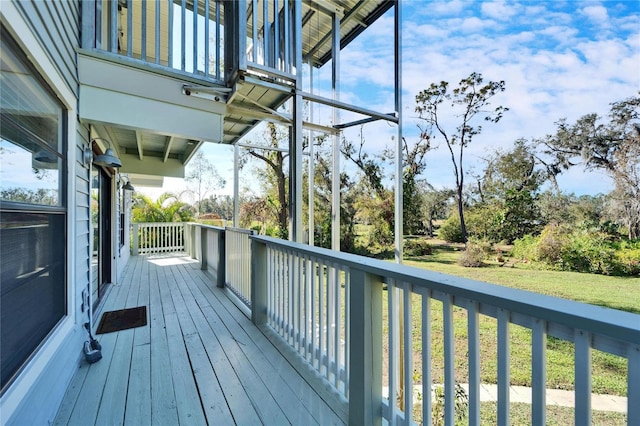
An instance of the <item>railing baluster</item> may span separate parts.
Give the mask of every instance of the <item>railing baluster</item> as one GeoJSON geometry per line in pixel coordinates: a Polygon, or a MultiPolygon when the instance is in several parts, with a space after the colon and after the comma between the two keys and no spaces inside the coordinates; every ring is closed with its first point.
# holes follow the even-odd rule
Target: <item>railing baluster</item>
{"type": "Polygon", "coordinates": [[[173,67],[173,26],[173,21],[174,7],[173,0],[166,0],[168,5],[168,25],[167,29],[168,39],[168,66],[173,67]]]}
{"type": "Polygon", "coordinates": [[[497,314],[498,336],[497,344],[498,348],[498,357],[497,361],[498,373],[498,425],[503,426],[509,425],[510,397],[510,347],[509,343],[510,335],[510,313],[504,309],[499,309],[497,314]]]}
{"type": "Polygon", "coordinates": [[[404,361],[404,402],[405,424],[411,424],[413,417],[413,351],[412,328],[411,314],[412,310],[411,295],[412,297],[411,287],[410,283],[402,282],[403,306],[403,319],[404,361]]]}
{"type": "Polygon", "coordinates": [[[334,316],[334,387],[339,388],[340,375],[339,375],[341,360],[340,339],[341,341],[341,323],[340,319],[341,309],[341,291],[340,270],[338,265],[334,264],[334,306],[333,310],[334,316]]]}
{"type": "Polygon", "coordinates": [[[397,407],[396,399],[397,395],[397,386],[398,360],[398,345],[397,341],[399,333],[398,321],[395,319],[398,312],[397,301],[397,290],[395,280],[389,279],[387,283],[388,311],[388,384],[389,414],[389,424],[393,426],[397,421],[396,415],[397,407]]]}
{"type": "Polygon", "coordinates": [[[204,14],[205,35],[204,36],[204,72],[205,76],[209,76],[210,72],[210,39],[209,35],[210,31],[210,0],[204,0],[205,7],[204,14]]]}
{"type": "Polygon", "coordinates": [[[480,425],[480,420],[480,344],[479,321],[479,303],[471,301],[468,313],[468,353],[469,375],[469,425],[480,425]]]}
{"type": "Polygon", "coordinates": [[[455,341],[453,319],[453,296],[450,294],[446,294],[443,301],[443,323],[444,345],[444,388],[445,410],[444,417],[445,421],[445,425],[454,425],[455,421],[455,365],[454,361],[455,351],[455,341]]]}
{"type": "Polygon", "coordinates": [[[221,0],[216,0],[216,43],[215,56],[216,54],[215,61],[215,71],[216,79],[220,80],[221,76],[220,55],[221,51],[220,47],[221,37],[220,31],[221,27],[221,10],[220,12],[221,4],[221,0]]]}
{"type": "Polygon", "coordinates": [[[109,24],[108,28],[110,28],[109,49],[112,53],[118,53],[118,16],[118,2],[115,0],[109,2],[109,24]]]}
{"type": "Polygon", "coordinates": [[[581,330],[576,330],[575,335],[575,424],[580,425],[591,425],[591,334],[581,330]]]}
{"type": "Polygon", "coordinates": [[[324,345],[326,323],[324,319],[325,312],[324,303],[326,295],[325,294],[324,285],[325,267],[324,262],[320,261],[318,265],[319,266],[318,275],[318,298],[319,324],[318,328],[319,342],[319,364],[318,369],[321,375],[326,374],[326,369],[323,369],[325,357],[325,343],[324,345]]]}
{"type": "Polygon", "coordinates": [[[148,30],[147,21],[147,0],[141,0],[141,20],[142,24],[141,41],[141,59],[146,62],[147,56],[147,34],[148,30]]]}
{"type": "Polygon", "coordinates": [[[155,5],[155,63],[160,65],[160,52],[161,30],[161,2],[157,1],[155,5]]]}
{"type": "Polygon", "coordinates": [[[546,423],[546,355],[547,337],[546,322],[539,319],[534,322],[532,330],[532,421],[532,425],[537,426],[544,426],[546,423]]]}
{"type": "Polygon", "coordinates": [[[318,313],[317,304],[318,293],[316,288],[317,278],[317,272],[319,268],[317,261],[312,258],[311,262],[310,279],[310,293],[311,311],[310,315],[311,321],[310,325],[311,327],[311,359],[312,365],[319,370],[320,366],[319,363],[316,365],[318,346],[316,340],[318,338],[318,334],[315,329],[318,325],[318,321],[316,317],[318,313]]]}
{"type": "Polygon", "coordinates": [[[628,376],[627,383],[628,387],[627,394],[627,425],[636,425],[640,424],[640,404],[637,403],[640,401],[640,346],[636,345],[630,345],[627,352],[628,362],[628,376]]]}
{"type": "Polygon", "coordinates": [[[133,5],[132,0],[127,0],[127,57],[133,57],[133,35],[134,31],[133,24],[133,5]]]}
{"type": "Polygon", "coordinates": [[[186,68],[186,0],[182,0],[181,5],[181,62],[180,69],[185,72],[186,68]]]}
{"type": "Polygon", "coordinates": [[[193,0],[193,60],[193,73],[196,74],[198,73],[198,0],[193,0]]]}
{"type": "Polygon", "coordinates": [[[428,289],[421,297],[422,317],[421,331],[422,339],[422,393],[423,391],[422,404],[423,424],[429,426],[432,424],[432,405],[431,388],[432,384],[431,363],[431,293],[428,289]]]}

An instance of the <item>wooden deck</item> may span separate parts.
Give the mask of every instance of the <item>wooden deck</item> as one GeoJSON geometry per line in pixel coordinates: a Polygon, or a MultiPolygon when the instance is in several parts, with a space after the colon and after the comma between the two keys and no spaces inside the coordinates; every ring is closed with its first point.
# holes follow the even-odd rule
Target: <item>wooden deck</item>
{"type": "Polygon", "coordinates": [[[211,284],[211,279],[199,269],[199,263],[183,256],[137,256],[131,258],[121,284],[112,287],[101,311],[106,311],[146,305],[148,318],[147,326],[97,336],[102,344],[103,359],[91,366],[83,361],[69,388],[54,423],[61,425],[119,424],[146,425],[267,424],[271,425],[290,424],[304,425],[319,424],[342,424],[341,420],[298,374],[267,339],[228,298],[225,292],[211,284]]]}

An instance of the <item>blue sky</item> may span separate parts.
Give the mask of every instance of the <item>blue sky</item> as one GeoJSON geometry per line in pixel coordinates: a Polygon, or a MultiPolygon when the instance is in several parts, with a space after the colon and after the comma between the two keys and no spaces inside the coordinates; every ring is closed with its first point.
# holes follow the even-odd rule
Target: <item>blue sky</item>
{"type": "MultiPolygon", "coordinates": [[[[640,89],[640,2],[635,0],[611,1],[440,1],[404,0],[403,5],[403,114],[404,134],[410,141],[417,134],[414,95],[434,82],[447,81],[453,86],[472,72],[479,72],[488,80],[506,80],[506,91],[492,100],[493,105],[503,105],[511,109],[497,125],[487,124],[469,147],[466,159],[467,170],[482,171],[482,157],[496,148],[509,148],[517,138],[537,138],[553,132],[555,122],[562,118],[572,121],[588,113],[607,114],[610,103],[634,96],[640,89]]],[[[393,15],[392,11],[376,22],[342,52],[340,82],[341,100],[385,112],[393,111],[393,15]]],[[[611,183],[604,175],[584,173],[579,166],[560,178],[561,189],[568,193],[591,194],[610,191],[611,183]]],[[[423,176],[437,187],[453,187],[453,173],[445,145],[427,154],[427,170],[423,176]]],[[[377,122],[363,127],[368,151],[375,153],[390,145],[395,130],[385,123],[377,122]]],[[[208,147],[204,149],[215,159],[219,170],[229,181],[224,193],[231,193],[231,149],[224,147],[208,147]]],[[[327,87],[331,69],[323,69],[316,75],[317,87],[327,87]]],[[[331,114],[318,110],[316,115],[323,124],[330,124],[331,114]]],[[[359,129],[352,129],[345,137],[355,139],[359,129]]],[[[341,114],[344,121],[349,120],[349,114],[341,114]]],[[[343,161],[346,171],[354,170],[343,161]]]]}

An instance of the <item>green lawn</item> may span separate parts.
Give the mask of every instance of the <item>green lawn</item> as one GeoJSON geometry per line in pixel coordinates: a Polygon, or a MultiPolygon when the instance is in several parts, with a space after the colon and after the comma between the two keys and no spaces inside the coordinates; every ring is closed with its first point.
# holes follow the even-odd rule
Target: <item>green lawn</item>
{"type": "MultiPolygon", "coordinates": [[[[498,263],[488,261],[486,266],[479,268],[466,268],[455,264],[460,251],[452,246],[436,246],[433,255],[405,260],[408,265],[497,284],[632,312],[640,315],[640,278],[625,278],[567,272],[534,270],[526,265],[516,264],[511,267],[500,267],[498,263]]],[[[593,392],[607,394],[626,395],[626,374],[627,367],[625,359],[593,350],[592,363],[593,392]]],[[[550,337],[547,346],[547,387],[559,389],[574,389],[573,344],[550,337]]],[[[511,384],[516,385],[531,386],[531,331],[525,328],[511,325],[511,384]]],[[[481,362],[481,379],[483,383],[496,383],[497,371],[497,322],[492,317],[480,316],[481,362]]],[[[455,357],[456,382],[467,382],[467,316],[465,310],[456,308],[454,312],[455,353],[463,355],[455,357]]],[[[432,300],[432,365],[433,383],[443,383],[443,356],[442,303],[432,300]]],[[[420,330],[421,317],[419,296],[414,294],[412,302],[413,309],[414,375],[417,382],[421,382],[421,367],[420,358],[422,353],[420,330]]]]}

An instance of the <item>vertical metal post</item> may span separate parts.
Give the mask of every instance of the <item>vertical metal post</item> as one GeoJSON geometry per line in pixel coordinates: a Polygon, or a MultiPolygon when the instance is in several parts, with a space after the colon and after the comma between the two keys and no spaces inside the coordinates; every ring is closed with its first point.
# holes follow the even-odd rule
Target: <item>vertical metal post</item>
{"type": "MultiPolygon", "coordinates": [[[[315,188],[314,184],[315,178],[314,151],[314,133],[311,129],[309,132],[309,158],[308,181],[308,203],[309,201],[308,210],[308,238],[310,246],[314,246],[315,222],[314,218],[315,196],[315,188]]],[[[313,65],[309,61],[310,85],[310,92],[313,93],[313,65]]],[[[313,105],[310,104],[309,117],[310,122],[313,122],[314,117],[313,112],[313,105]]]]}
{"type": "Polygon", "coordinates": [[[233,223],[233,227],[238,228],[239,226],[239,169],[238,171],[239,163],[239,149],[238,145],[234,145],[234,163],[233,194],[234,204],[233,223]]]}
{"type": "Polygon", "coordinates": [[[295,59],[296,69],[295,92],[293,100],[293,123],[289,130],[292,134],[290,141],[290,182],[291,234],[292,240],[298,242],[302,242],[303,238],[302,207],[303,200],[302,191],[303,186],[302,181],[302,162],[303,116],[303,99],[301,94],[302,88],[302,20],[301,3],[294,3],[294,10],[295,34],[295,59]]]}
{"type": "Polygon", "coordinates": [[[543,320],[537,319],[533,325],[532,330],[532,408],[532,425],[537,426],[544,426],[546,423],[546,357],[547,335],[547,323],[543,320]]]}
{"type": "Polygon", "coordinates": [[[395,161],[396,170],[395,201],[395,257],[396,263],[402,263],[403,255],[403,169],[402,146],[402,74],[401,69],[402,59],[401,50],[402,46],[401,39],[402,30],[401,25],[401,0],[395,0],[394,31],[394,89],[395,111],[398,116],[396,152],[395,161]]]}
{"type": "MultiPolygon", "coordinates": [[[[340,138],[338,133],[333,136],[332,153],[332,188],[331,243],[331,248],[336,251],[340,251],[340,154],[340,138]]],[[[339,93],[340,39],[340,17],[334,12],[332,23],[332,91],[333,99],[339,101],[339,93]]],[[[339,109],[333,106],[333,125],[339,124],[339,109]]]]}

